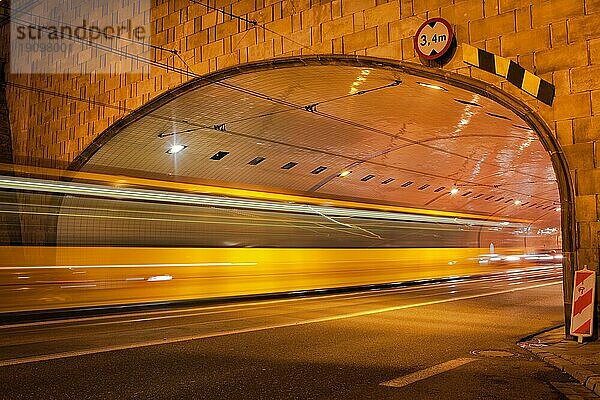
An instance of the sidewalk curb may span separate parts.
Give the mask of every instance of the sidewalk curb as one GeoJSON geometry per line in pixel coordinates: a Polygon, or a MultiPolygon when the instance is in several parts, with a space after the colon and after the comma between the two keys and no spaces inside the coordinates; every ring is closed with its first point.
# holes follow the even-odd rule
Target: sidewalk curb
{"type": "Polygon", "coordinates": [[[575,364],[553,353],[548,351],[544,348],[526,348],[531,352],[547,363],[566,373],[578,381],[596,394],[600,396],[600,375],[575,364]]]}

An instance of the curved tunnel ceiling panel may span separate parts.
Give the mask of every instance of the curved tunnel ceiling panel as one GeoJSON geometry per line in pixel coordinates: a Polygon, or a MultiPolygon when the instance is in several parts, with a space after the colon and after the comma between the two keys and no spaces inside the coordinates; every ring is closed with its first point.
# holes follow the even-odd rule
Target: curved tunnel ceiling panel
{"type": "Polygon", "coordinates": [[[297,191],[329,196],[339,196],[450,211],[463,211],[544,220],[557,224],[559,198],[555,177],[549,157],[534,132],[516,114],[487,98],[458,88],[390,70],[339,65],[291,67],[263,70],[238,75],[188,91],[124,128],[93,155],[82,170],[97,172],[122,172],[163,177],[172,176],[204,180],[229,185],[252,185],[271,190],[297,191]],[[172,155],[165,152],[175,143],[187,146],[180,154],[172,155]],[[210,158],[219,151],[229,152],[220,161],[210,158]],[[454,196],[447,193],[452,186],[461,189],[454,196]],[[247,164],[257,157],[266,159],[256,165],[247,164]],[[321,173],[312,173],[317,167],[327,167],[321,173]],[[284,164],[295,163],[291,169],[281,169],[284,164]],[[339,173],[347,170],[353,173],[339,178],[339,173]],[[442,89],[429,87],[422,84],[438,85],[442,89]]]}

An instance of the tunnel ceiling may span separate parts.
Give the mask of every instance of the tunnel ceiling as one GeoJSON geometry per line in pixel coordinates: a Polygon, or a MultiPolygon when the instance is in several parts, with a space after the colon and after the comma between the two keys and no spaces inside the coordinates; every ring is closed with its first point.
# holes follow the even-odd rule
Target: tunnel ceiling
{"type": "Polygon", "coordinates": [[[245,185],[271,190],[309,192],[316,195],[346,197],[424,208],[510,216],[539,220],[558,226],[559,195],[550,159],[534,132],[514,113],[489,99],[465,90],[392,70],[340,65],[314,65],[265,69],[233,76],[188,90],[122,129],[92,155],[82,170],[158,177],[173,176],[183,179],[198,179],[228,186],[245,185]],[[175,143],[188,146],[175,156],[166,152],[175,143]],[[228,152],[219,160],[212,159],[220,152],[228,152]],[[460,191],[453,195],[449,193],[451,186],[460,191]],[[352,171],[348,176],[340,177],[342,171],[352,171]]]}

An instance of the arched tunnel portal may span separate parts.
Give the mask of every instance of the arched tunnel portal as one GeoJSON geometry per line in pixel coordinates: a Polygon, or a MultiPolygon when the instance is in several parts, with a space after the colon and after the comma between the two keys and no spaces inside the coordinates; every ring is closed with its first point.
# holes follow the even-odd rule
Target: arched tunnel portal
{"type": "MultiPolygon", "coordinates": [[[[164,93],[109,127],[71,164],[70,170],[256,190],[293,195],[308,195],[326,200],[355,201],[414,209],[482,216],[491,220],[522,221],[529,229],[516,235],[526,250],[563,250],[565,315],[568,322],[575,251],[573,192],[564,155],[544,120],[524,103],[493,85],[462,75],[415,64],[367,57],[326,55],[283,58],[242,65],[197,78],[164,93]],[[169,152],[175,144],[184,149],[175,155],[169,152]]],[[[88,223],[60,217],[56,236],[58,245],[77,245],[84,241],[114,245],[120,242],[166,246],[219,246],[264,247],[251,233],[202,242],[203,233],[184,228],[185,235],[166,235],[159,230],[147,229],[142,221],[132,229],[125,229],[113,220],[104,223],[89,219],[88,223]]],[[[494,232],[478,232],[478,247],[499,246],[494,232]]],[[[88,200],[66,196],[61,205],[83,207],[88,200]]],[[[359,246],[378,246],[368,232],[359,246]]],[[[299,240],[298,247],[319,246],[319,242],[299,240]]]]}

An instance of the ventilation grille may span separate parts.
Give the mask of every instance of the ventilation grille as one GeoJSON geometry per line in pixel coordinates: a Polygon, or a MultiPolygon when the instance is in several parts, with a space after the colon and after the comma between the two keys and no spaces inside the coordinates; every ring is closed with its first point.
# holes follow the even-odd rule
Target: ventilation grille
{"type": "Polygon", "coordinates": [[[299,163],[293,162],[289,162],[285,164],[280,168],[283,169],[288,170],[296,166],[299,163]]]}
{"type": "Polygon", "coordinates": [[[455,98],[454,100],[459,103],[466,105],[476,106],[477,107],[481,107],[481,105],[480,104],[469,101],[458,99],[455,98]]]}
{"type": "Polygon", "coordinates": [[[366,175],[365,177],[361,178],[361,181],[365,182],[370,180],[371,179],[375,177],[375,175],[366,175]]]}
{"type": "Polygon", "coordinates": [[[510,118],[503,115],[487,112],[486,114],[493,117],[506,120],[510,120],[510,118]]]}
{"type": "Polygon", "coordinates": [[[250,165],[257,165],[264,161],[267,158],[261,157],[257,157],[247,163],[250,165]]]}
{"type": "Polygon", "coordinates": [[[229,154],[229,152],[225,151],[220,151],[214,154],[214,155],[209,158],[212,160],[220,160],[229,154]]]}

